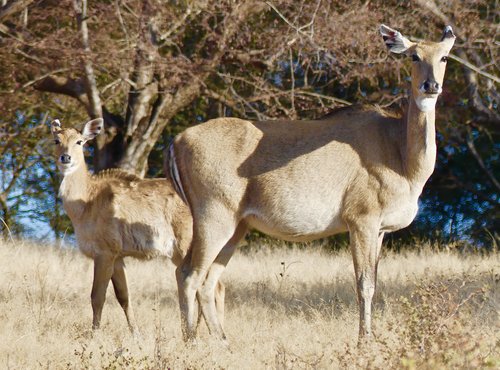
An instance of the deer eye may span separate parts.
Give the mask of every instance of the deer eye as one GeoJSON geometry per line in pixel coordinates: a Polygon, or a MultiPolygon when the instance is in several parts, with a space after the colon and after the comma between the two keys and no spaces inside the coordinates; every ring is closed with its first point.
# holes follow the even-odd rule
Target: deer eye
{"type": "Polygon", "coordinates": [[[75,143],[78,145],[82,145],[83,144],[83,140],[79,140],[75,143]]]}
{"type": "Polygon", "coordinates": [[[448,57],[446,56],[444,56],[441,58],[441,62],[445,62],[445,64],[448,60],[448,57]]]}
{"type": "Polygon", "coordinates": [[[55,145],[59,145],[61,143],[60,140],[56,139],[54,139],[54,143],[55,145]]]}
{"type": "Polygon", "coordinates": [[[417,62],[421,60],[419,56],[416,54],[412,54],[412,60],[413,62],[417,62]]]}

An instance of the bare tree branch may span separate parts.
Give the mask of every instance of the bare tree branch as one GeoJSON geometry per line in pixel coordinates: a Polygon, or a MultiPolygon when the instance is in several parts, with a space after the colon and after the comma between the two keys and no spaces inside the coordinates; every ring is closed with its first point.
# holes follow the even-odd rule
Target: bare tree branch
{"type": "Polygon", "coordinates": [[[483,71],[479,68],[468,61],[458,56],[453,54],[449,54],[449,58],[454,60],[460,63],[466,67],[479,74],[497,83],[500,83],[500,78],[487,72],[483,71]]]}
{"type": "MultiPolygon", "coordinates": [[[[471,70],[467,68],[464,68],[464,77],[467,83],[467,89],[469,97],[470,104],[474,109],[478,113],[483,117],[485,117],[486,121],[497,123],[500,123],[500,115],[486,106],[485,105],[479,92],[479,84],[476,73],[471,70]]],[[[467,56],[463,50],[458,50],[456,53],[465,59],[467,56]]],[[[483,121],[480,119],[475,119],[478,121],[483,121]]]]}
{"type": "Polygon", "coordinates": [[[124,33],[127,45],[129,45],[130,41],[129,42],[130,37],[127,29],[122,16],[120,7],[121,1],[122,0],[115,0],[115,5],[117,16],[123,32],[124,33]]]}
{"type": "Polygon", "coordinates": [[[309,96],[318,98],[319,99],[323,99],[331,101],[338,104],[347,105],[347,106],[352,105],[352,103],[348,101],[338,98],[321,94],[308,91],[307,91],[303,89],[299,89],[301,90],[296,90],[296,94],[301,95],[309,96]]]}
{"type": "Polygon", "coordinates": [[[245,115],[245,114],[244,110],[239,107],[237,102],[236,102],[230,97],[207,88],[205,88],[203,92],[204,94],[205,95],[224,104],[226,106],[239,113],[243,116],[245,115]]]}
{"type": "Polygon", "coordinates": [[[16,48],[15,51],[15,53],[17,53],[29,60],[36,62],[36,63],[41,65],[45,65],[45,63],[40,59],[35,56],[30,55],[18,48],[16,48]]]}
{"type": "Polygon", "coordinates": [[[1,23],[0,24],[0,33],[1,33],[17,41],[22,44],[26,44],[26,43],[23,39],[22,35],[14,30],[15,29],[11,29],[5,25],[1,23]]]}
{"type": "Polygon", "coordinates": [[[2,7],[0,9],[0,22],[12,15],[18,12],[22,11],[26,8],[32,3],[35,1],[33,0],[19,0],[15,1],[11,1],[2,7]]]}
{"type": "MultiPolygon", "coordinates": [[[[262,9],[252,1],[236,4],[231,12],[224,19],[222,34],[215,37],[215,43],[214,50],[208,58],[202,60],[200,65],[195,67],[191,73],[192,79],[189,83],[181,86],[177,91],[169,93],[162,87],[158,93],[163,96],[156,99],[154,117],[162,116],[162,120],[139,120],[137,134],[133,135],[120,164],[121,168],[133,171],[141,175],[145,175],[147,164],[147,157],[156,142],[171,118],[190,103],[199,95],[205,81],[218,67],[226,51],[228,43],[237,32],[241,24],[252,14],[262,9]]],[[[144,76],[148,77],[149,71],[145,63],[146,59],[142,56],[136,62],[144,66],[144,76]]],[[[150,48],[146,50],[151,54],[150,48]]]]}
{"type": "Polygon", "coordinates": [[[188,18],[193,17],[191,16],[196,16],[201,13],[202,9],[202,7],[197,8],[193,11],[191,4],[187,3],[187,8],[183,16],[165,32],[159,36],[158,41],[161,42],[160,47],[164,45],[169,42],[168,41],[169,37],[173,34],[181,27],[186,24],[188,18]]]}
{"type": "Polygon", "coordinates": [[[84,83],[82,79],[75,79],[67,77],[51,75],[49,75],[44,78],[35,82],[33,86],[36,90],[45,92],[49,92],[66,95],[77,99],[80,103],[84,105],[87,110],[89,105],[88,98],[85,90],[84,83]]]}
{"type": "Polygon", "coordinates": [[[154,45],[152,44],[150,23],[153,17],[153,11],[149,1],[144,1],[140,21],[140,31],[139,39],[135,54],[134,69],[130,79],[132,83],[130,88],[125,121],[126,130],[125,136],[130,142],[138,129],[140,124],[146,117],[148,113],[149,103],[153,97],[157,90],[157,83],[153,81],[154,71],[154,62],[157,57],[157,51],[154,45]]]}
{"type": "Polygon", "coordinates": [[[56,74],[69,71],[69,69],[67,68],[61,68],[56,70],[55,70],[38,77],[34,79],[23,84],[20,88],[23,89],[35,84],[41,81],[50,76],[52,76],[56,74]]]}
{"type": "Polygon", "coordinates": [[[81,36],[81,42],[84,53],[84,57],[83,59],[87,92],[90,104],[89,108],[92,118],[102,117],[102,106],[96,81],[96,78],[90,57],[91,51],[89,43],[87,20],[87,0],[74,0],[73,2],[78,26],[81,36]]]}
{"type": "Polygon", "coordinates": [[[482,158],[478,152],[475,146],[471,131],[469,128],[467,136],[467,144],[471,153],[476,160],[480,167],[487,176],[489,179],[499,192],[500,192],[500,183],[495,177],[491,171],[487,168],[482,158]]]}
{"type": "MultiPolygon", "coordinates": [[[[332,55],[328,49],[321,46],[315,41],[314,36],[314,23],[321,1],[318,1],[317,5],[310,22],[302,26],[298,26],[284,16],[270,1],[266,1],[265,3],[286,23],[294,30],[299,37],[304,37],[307,41],[313,48],[319,52],[323,53],[330,63],[334,63],[336,59],[334,55],[332,55]],[[310,28],[309,33],[304,30],[308,28],[310,28]]],[[[297,37],[288,42],[287,46],[291,46],[297,41],[297,37]]]]}

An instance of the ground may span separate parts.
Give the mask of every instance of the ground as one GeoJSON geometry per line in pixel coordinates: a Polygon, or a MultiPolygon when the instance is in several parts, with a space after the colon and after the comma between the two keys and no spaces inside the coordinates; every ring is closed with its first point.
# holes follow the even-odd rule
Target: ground
{"type": "Polygon", "coordinates": [[[210,338],[205,327],[201,328],[198,341],[187,345],[182,342],[173,265],[168,260],[126,261],[133,305],[141,334],[136,338],[128,333],[125,318],[110,288],[104,310],[101,332],[92,333],[90,297],[92,262],[73,249],[18,241],[0,242],[0,369],[101,369],[186,369],[301,369],[334,368],[371,369],[500,368],[500,253],[465,253],[452,249],[438,251],[426,244],[400,254],[385,252],[379,267],[379,282],[374,303],[374,339],[369,345],[357,348],[358,315],[351,257],[347,251],[332,252],[317,244],[299,247],[289,247],[277,242],[238,251],[223,277],[226,288],[226,331],[230,345],[229,350],[210,338]]]}

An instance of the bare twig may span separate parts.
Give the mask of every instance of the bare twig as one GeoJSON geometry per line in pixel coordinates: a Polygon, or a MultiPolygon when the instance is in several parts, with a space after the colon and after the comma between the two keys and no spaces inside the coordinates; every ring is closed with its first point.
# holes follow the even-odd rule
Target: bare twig
{"type": "Polygon", "coordinates": [[[449,58],[454,60],[477,73],[497,83],[500,83],[500,78],[496,76],[482,70],[468,61],[454,54],[449,54],[449,58]]]}
{"type": "Polygon", "coordinates": [[[469,128],[467,136],[467,144],[471,153],[476,160],[480,167],[487,176],[489,179],[499,192],[500,192],[500,183],[495,177],[491,171],[487,168],[479,153],[478,153],[474,143],[471,130],[469,128]]]}
{"type": "Polygon", "coordinates": [[[108,84],[102,88],[102,94],[103,94],[109,89],[114,87],[124,81],[124,79],[120,78],[118,78],[108,84]]]}
{"type": "Polygon", "coordinates": [[[128,47],[130,47],[130,43],[129,39],[130,39],[127,29],[122,16],[120,7],[121,1],[122,0],[116,0],[115,2],[115,6],[118,19],[123,32],[125,36],[126,44],[127,42],[128,47]]]}
{"type": "Polygon", "coordinates": [[[46,63],[40,59],[34,56],[28,54],[18,48],[16,48],[15,51],[17,53],[24,57],[41,65],[45,65],[46,63]]]}
{"type": "Polygon", "coordinates": [[[34,2],[34,0],[18,0],[16,1],[11,1],[4,6],[0,8],[0,22],[11,15],[21,11],[28,7],[30,4],[34,2]]]}
{"type": "MultiPolygon", "coordinates": [[[[332,64],[336,59],[327,49],[317,44],[314,38],[314,32],[308,33],[304,31],[304,28],[311,27],[313,26],[316,12],[314,13],[311,22],[310,22],[303,26],[297,26],[283,15],[271,2],[267,1],[266,3],[270,8],[274,10],[277,15],[287,24],[296,31],[297,35],[304,36],[314,49],[318,51],[323,53],[332,64]]],[[[296,42],[296,39],[292,39],[292,40],[288,42],[288,46],[290,46],[296,42]]]]}
{"type": "Polygon", "coordinates": [[[14,30],[12,30],[8,27],[1,23],[0,24],[0,33],[1,33],[23,44],[27,44],[26,43],[22,38],[22,35],[18,33],[14,30]]]}
{"type": "Polygon", "coordinates": [[[269,119],[269,117],[256,109],[254,108],[252,104],[237,93],[233,86],[230,86],[230,90],[234,96],[240,100],[244,106],[245,106],[251,110],[256,116],[259,120],[264,120],[269,119]]]}
{"type": "Polygon", "coordinates": [[[393,99],[388,102],[389,103],[384,104],[380,104],[378,105],[382,108],[386,108],[390,106],[400,100],[404,99],[406,97],[403,95],[398,95],[393,99]]]}
{"type": "Polygon", "coordinates": [[[193,9],[188,5],[186,11],[180,19],[174,24],[170,27],[168,31],[164,32],[159,38],[159,41],[161,41],[160,47],[163,46],[169,42],[169,37],[181,27],[185,25],[188,19],[192,16],[196,16],[201,13],[202,9],[200,8],[197,9],[193,11],[193,9]]]}
{"type": "Polygon", "coordinates": [[[40,81],[50,76],[64,72],[66,72],[70,70],[69,68],[61,68],[47,73],[32,80],[27,82],[20,87],[20,89],[23,89],[30,86],[35,84],[40,81]]]}
{"type": "Polygon", "coordinates": [[[219,93],[207,88],[206,87],[203,94],[207,96],[222,103],[233,110],[238,112],[243,115],[245,114],[244,110],[240,108],[238,103],[234,101],[229,97],[221,93],[219,93]]]}
{"type": "Polygon", "coordinates": [[[295,93],[299,95],[304,95],[318,98],[327,100],[345,105],[352,105],[352,103],[348,101],[338,98],[321,94],[308,91],[300,90],[296,91],[297,92],[295,93]]]}

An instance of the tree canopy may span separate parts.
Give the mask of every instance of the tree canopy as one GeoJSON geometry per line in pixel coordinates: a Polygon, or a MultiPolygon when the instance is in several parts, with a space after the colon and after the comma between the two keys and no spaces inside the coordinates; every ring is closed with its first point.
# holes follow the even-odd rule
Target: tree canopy
{"type": "Polygon", "coordinates": [[[448,66],[444,90],[437,107],[438,159],[437,167],[421,198],[421,210],[416,222],[398,235],[407,237],[420,236],[477,241],[487,245],[498,244],[500,224],[499,140],[498,14],[496,1],[479,0],[456,2],[429,0],[401,1],[324,1],[320,0],[232,1],[212,1],[110,0],[88,2],[84,0],[3,0],[0,10],[0,156],[0,209],[4,233],[29,233],[41,237],[40,225],[45,223],[56,237],[62,237],[71,225],[63,216],[57,196],[58,176],[53,161],[47,122],[58,117],[64,125],[77,126],[90,118],[104,117],[105,131],[88,150],[94,171],[117,166],[142,176],[161,176],[162,151],[173,135],[190,126],[214,117],[233,116],[252,119],[317,118],[336,107],[356,103],[367,103],[385,106],[400,103],[407,90],[410,61],[403,57],[389,56],[378,33],[379,23],[385,23],[414,39],[439,39],[443,26],[452,25],[457,38],[448,66]],[[36,229],[25,219],[38,219],[36,229]]]}

